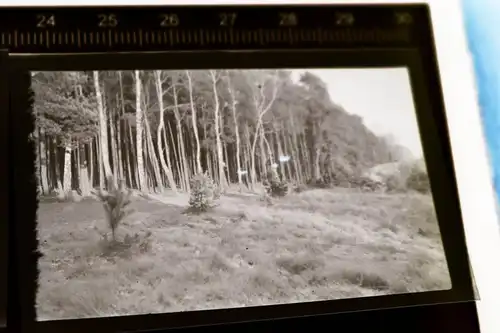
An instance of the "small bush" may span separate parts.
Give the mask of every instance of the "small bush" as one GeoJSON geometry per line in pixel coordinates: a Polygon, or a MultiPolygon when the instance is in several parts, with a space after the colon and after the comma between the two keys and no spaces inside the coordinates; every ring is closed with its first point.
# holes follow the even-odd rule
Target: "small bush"
{"type": "Polygon", "coordinates": [[[404,179],[398,174],[392,174],[388,176],[387,176],[385,180],[386,186],[388,191],[395,192],[403,192],[407,190],[407,188],[406,179],[404,179]]]}
{"type": "Polygon", "coordinates": [[[189,202],[190,207],[193,211],[202,212],[206,211],[211,208],[215,206],[216,202],[220,197],[221,193],[220,190],[210,177],[207,172],[194,175],[190,181],[191,190],[189,202]]]}
{"type": "Polygon", "coordinates": [[[429,193],[431,189],[429,179],[427,174],[425,170],[423,170],[417,166],[413,166],[407,179],[406,184],[406,188],[422,193],[429,193]]]}
{"type": "Polygon", "coordinates": [[[133,211],[127,208],[131,202],[130,198],[132,193],[130,190],[126,190],[123,183],[122,183],[117,187],[112,176],[109,176],[107,180],[108,182],[108,191],[104,191],[100,190],[97,194],[97,196],[103,204],[108,224],[112,232],[113,241],[116,241],[116,229],[122,220],[133,211]]]}
{"type": "Polygon", "coordinates": [[[273,170],[268,172],[266,179],[264,179],[263,184],[266,194],[271,197],[282,197],[288,194],[289,187],[287,181],[281,180],[279,176],[275,170],[273,170]]]}

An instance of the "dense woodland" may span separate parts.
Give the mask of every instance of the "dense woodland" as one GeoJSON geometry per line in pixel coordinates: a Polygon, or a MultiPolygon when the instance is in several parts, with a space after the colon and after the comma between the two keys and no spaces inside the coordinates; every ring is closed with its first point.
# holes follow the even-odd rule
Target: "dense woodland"
{"type": "Polygon", "coordinates": [[[86,196],[95,187],[105,188],[105,179],[110,175],[125,182],[126,186],[143,191],[190,191],[190,177],[199,172],[206,172],[223,188],[232,183],[252,187],[259,182],[273,164],[278,164],[282,177],[293,183],[302,184],[328,177],[337,179],[355,177],[368,168],[398,159],[397,149],[385,139],[378,137],[365,127],[361,118],[350,114],[330,98],[326,85],[320,78],[306,71],[297,82],[292,79],[291,72],[284,70],[231,70],[169,71],[163,70],[147,71],[136,71],[36,72],[32,73],[32,87],[35,97],[33,110],[36,118],[36,131],[33,136],[38,150],[37,169],[41,193],[67,193],[74,189],[86,196]]]}

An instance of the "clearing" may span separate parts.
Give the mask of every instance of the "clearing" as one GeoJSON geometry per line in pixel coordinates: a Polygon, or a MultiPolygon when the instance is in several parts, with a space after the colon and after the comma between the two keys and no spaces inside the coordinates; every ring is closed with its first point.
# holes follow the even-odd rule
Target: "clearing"
{"type": "Polygon", "coordinates": [[[37,302],[38,320],[49,320],[183,311],[261,305],[448,289],[451,284],[431,198],[420,194],[384,194],[335,189],[317,189],[299,193],[294,193],[267,205],[256,195],[229,193],[219,200],[220,205],[207,213],[193,216],[185,213],[188,200],[187,194],[135,197],[132,204],[134,211],[118,229],[118,237],[151,232],[150,242],[145,248],[132,247],[114,250],[105,245],[102,234],[107,230],[102,204],[92,198],[76,203],[40,202],[38,214],[38,230],[42,257],[39,262],[40,275],[37,302]]]}

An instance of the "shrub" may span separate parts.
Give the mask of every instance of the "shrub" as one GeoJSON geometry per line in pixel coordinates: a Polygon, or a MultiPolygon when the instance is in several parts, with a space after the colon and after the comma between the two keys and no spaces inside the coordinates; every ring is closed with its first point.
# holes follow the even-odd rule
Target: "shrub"
{"type": "Polygon", "coordinates": [[[132,193],[131,190],[126,190],[123,183],[122,183],[117,187],[112,176],[107,177],[108,187],[108,191],[104,191],[100,190],[97,194],[98,197],[103,204],[108,224],[112,232],[113,241],[116,241],[116,229],[122,220],[133,211],[127,208],[131,202],[130,198],[132,193]]]}
{"type": "Polygon", "coordinates": [[[385,182],[388,191],[395,192],[401,192],[407,190],[407,186],[406,181],[401,175],[397,174],[391,174],[386,177],[385,182]]]}
{"type": "Polygon", "coordinates": [[[429,179],[426,171],[416,165],[411,168],[410,173],[407,179],[406,183],[406,187],[408,188],[424,194],[431,191],[429,179]]]}
{"type": "Polygon", "coordinates": [[[268,172],[266,179],[264,179],[263,184],[266,194],[271,197],[281,197],[285,196],[288,192],[289,187],[286,181],[280,179],[279,175],[277,174],[276,169],[268,172]]]}
{"type": "Polygon", "coordinates": [[[206,211],[210,208],[214,207],[221,194],[220,190],[210,177],[207,172],[203,173],[198,173],[192,177],[190,181],[191,191],[190,195],[189,204],[192,210],[200,212],[206,211]]]}

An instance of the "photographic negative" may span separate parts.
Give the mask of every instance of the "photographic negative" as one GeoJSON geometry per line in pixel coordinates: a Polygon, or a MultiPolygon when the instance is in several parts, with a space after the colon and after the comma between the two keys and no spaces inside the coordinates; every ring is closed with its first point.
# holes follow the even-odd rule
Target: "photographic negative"
{"type": "Polygon", "coordinates": [[[39,284],[36,304],[38,321],[189,311],[293,303],[442,290],[452,288],[431,192],[407,67],[364,68],[164,70],[82,71],[32,71],[33,108],[36,129],[32,136],[37,152],[36,169],[39,192],[37,227],[39,242],[39,284]]]}

